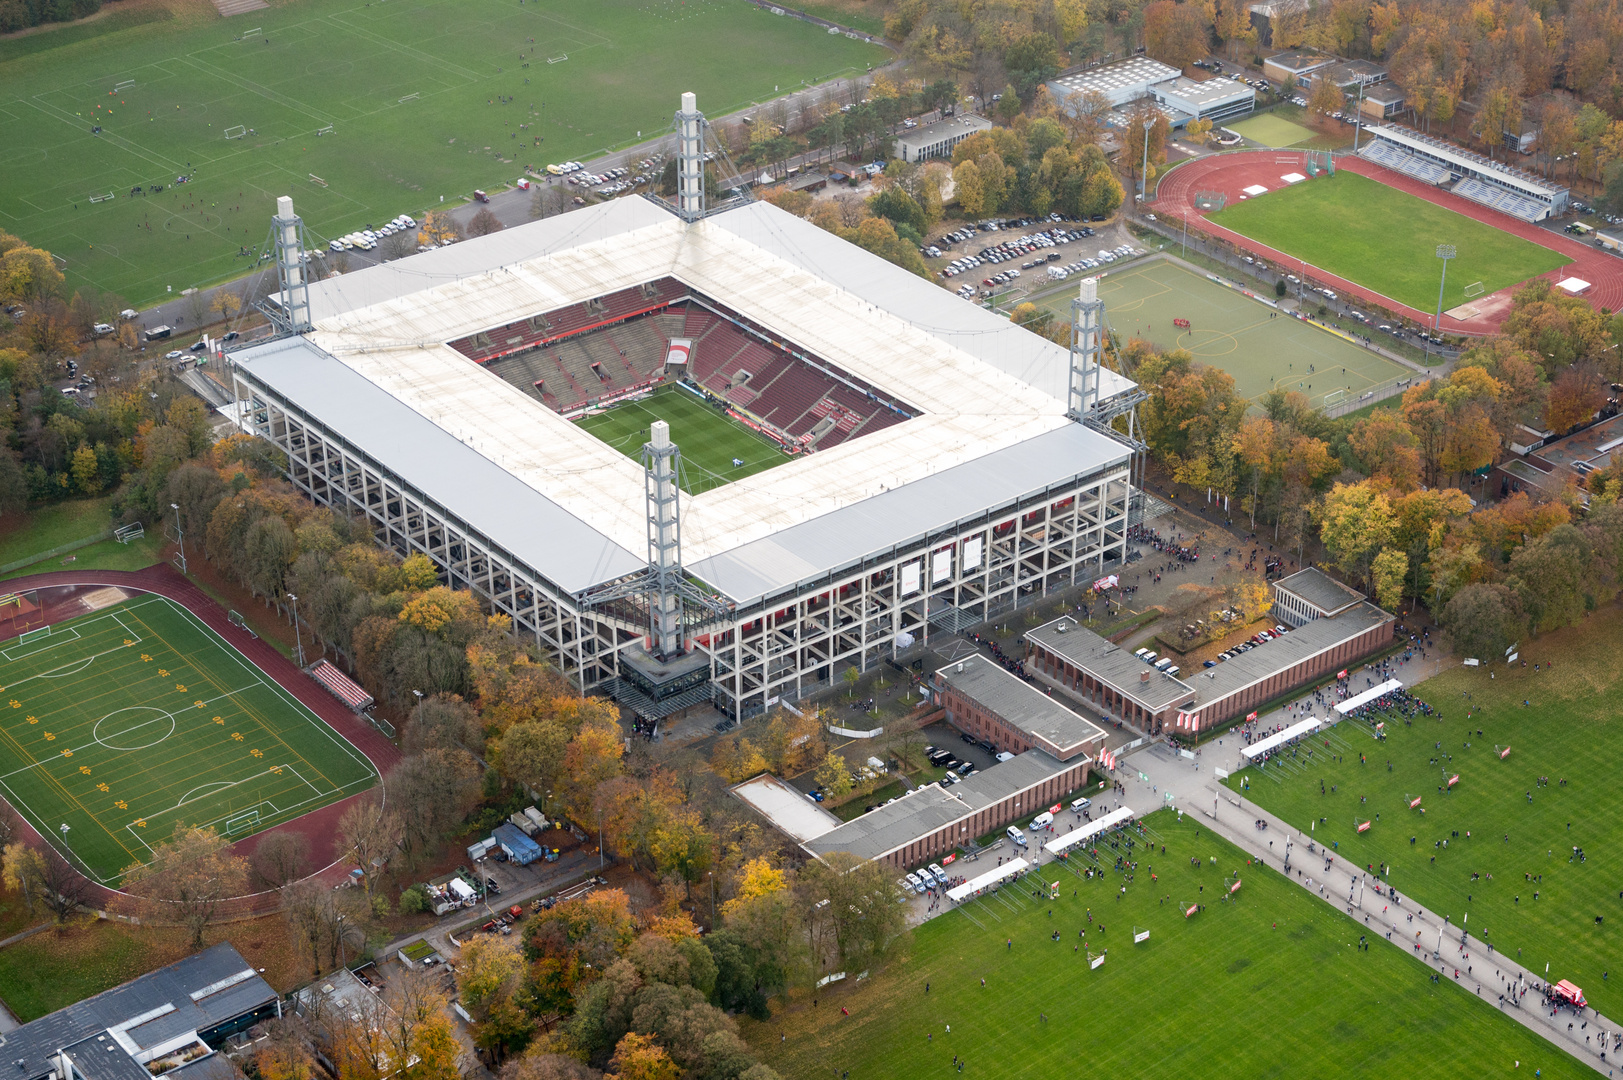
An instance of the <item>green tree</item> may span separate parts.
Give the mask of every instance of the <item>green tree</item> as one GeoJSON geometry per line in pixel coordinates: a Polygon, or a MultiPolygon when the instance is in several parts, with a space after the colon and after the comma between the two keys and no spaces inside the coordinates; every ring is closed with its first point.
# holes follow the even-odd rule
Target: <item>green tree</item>
{"type": "Polygon", "coordinates": [[[1407,554],[1401,551],[1388,549],[1377,554],[1372,563],[1372,574],[1377,602],[1384,608],[1395,611],[1402,601],[1409,560],[1407,554]]]}
{"type": "Polygon", "coordinates": [[[1340,568],[1368,586],[1370,582],[1372,564],[1377,555],[1390,545],[1397,524],[1388,498],[1369,482],[1350,485],[1337,483],[1325,497],[1317,515],[1321,530],[1321,540],[1340,568]]]}
{"type": "Polygon", "coordinates": [[[71,471],[76,489],[83,495],[92,495],[101,490],[102,482],[94,449],[82,442],[73,453],[71,461],[71,471]]]}
{"type": "Polygon", "coordinates": [[[1465,657],[1491,660],[1503,657],[1508,647],[1520,641],[1527,630],[1527,621],[1516,593],[1505,585],[1494,583],[1469,584],[1459,590],[1442,610],[1441,622],[1452,638],[1456,652],[1465,657]]]}

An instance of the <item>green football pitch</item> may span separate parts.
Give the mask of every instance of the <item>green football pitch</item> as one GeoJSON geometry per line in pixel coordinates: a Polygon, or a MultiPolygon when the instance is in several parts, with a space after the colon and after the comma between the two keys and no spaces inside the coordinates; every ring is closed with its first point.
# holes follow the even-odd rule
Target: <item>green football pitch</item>
{"type": "Polygon", "coordinates": [[[0,648],[0,784],[12,805],[44,836],[100,882],[113,885],[126,867],[147,861],[151,848],[169,838],[178,827],[211,826],[234,839],[243,837],[369,788],[379,779],[369,759],[188,612],[164,597],[146,594],[25,635],[0,648]]]}
{"type": "Polygon", "coordinates": [[[1189,817],[1162,810],[1144,821],[1148,833],[1133,852],[1103,848],[1105,874],[1085,880],[1083,859],[1045,866],[1037,876],[939,915],[916,929],[906,953],[870,977],[830,988],[815,1008],[806,1000],[765,1022],[742,1027],[763,1060],[788,1080],[813,1080],[849,1070],[852,1078],[957,1075],[953,1058],[965,1062],[964,1077],[1130,1076],[1135,1078],[1384,1077],[1583,1076],[1591,1071],[1449,979],[1433,985],[1431,968],[1271,870],[1248,866],[1243,855],[1189,817]],[[1119,853],[1139,863],[1131,884],[1109,867],[1119,853]],[[1243,885],[1232,904],[1218,900],[1236,874],[1243,885]],[[1060,898],[1049,901],[1046,883],[1058,880],[1060,898]],[[1198,902],[1206,908],[1187,920],[1182,911],[1198,902]],[[1148,940],[1134,944],[1135,931],[1149,931],[1148,940]],[[1105,960],[1093,969],[1088,953],[1105,960]]]}
{"type": "MultiPolygon", "coordinates": [[[[1235,378],[1237,393],[1253,400],[1275,387],[1303,392],[1314,406],[1322,405],[1329,393],[1355,400],[1364,389],[1412,373],[1407,368],[1326,331],[1285,314],[1274,316],[1276,310],[1164,258],[1124,271],[1111,273],[1100,280],[1099,291],[1111,329],[1124,337],[1139,337],[1151,341],[1159,350],[1186,349],[1199,361],[1224,369],[1235,378]],[[1174,327],[1173,319],[1188,319],[1190,329],[1174,327]]],[[[1073,288],[1041,301],[1060,318],[1068,318],[1073,288]]]]}
{"type": "Polygon", "coordinates": [[[495,188],[522,175],[523,166],[590,158],[668,131],[682,91],[693,91],[711,117],[882,62],[887,51],[735,0],[608,0],[587,4],[555,0],[425,0],[410,4],[336,0],[299,0],[227,19],[159,6],[0,43],[0,226],[63,258],[70,285],[117,292],[138,306],[247,272],[267,235],[275,197],[291,193],[314,242],[460,200],[475,187],[495,188]],[[133,187],[168,184],[162,193],[131,197],[133,187]]]}
{"type": "Polygon", "coordinates": [[[1449,264],[1443,304],[1445,311],[1465,302],[1467,288],[1488,294],[1565,265],[1573,260],[1557,252],[1344,169],[1332,176],[1299,183],[1241,202],[1233,202],[1210,217],[1210,221],[1418,310],[1434,311],[1443,267],[1435,252],[1438,244],[1454,244],[1458,254],[1449,264]]]}
{"type": "Polygon", "coordinates": [[[693,496],[779,465],[790,459],[774,442],[736,422],[677,386],[667,386],[640,400],[623,403],[577,421],[586,431],[635,460],[649,437],[649,424],[660,419],[669,423],[671,439],[680,448],[683,467],[682,489],[693,496]],[[735,458],[744,464],[734,466],[735,458]]]}
{"type": "Polygon", "coordinates": [[[1623,613],[1608,606],[1573,628],[1531,641],[1521,652],[1529,667],[1459,668],[1422,683],[1417,694],[1442,713],[1443,720],[1386,717],[1386,740],[1377,742],[1367,725],[1343,723],[1335,731],[1350,744],[1339,763],[1317,755],[1231,776],[1229,785],[1249,784],[1248,797],[1297,826],[1311,825],[1318,839],[1357,864],[1388,863],[1394,888],[1507,953],[1518,950],[1526,967],[1577,983],[1597,1010],[1614,1017],[1623,1012],[1623,986],[1613,992],[1608,972],[1618,966],[1623,931],[1623,786],[1617,783],[1614,755],[1623,745],[1623,663],[1616,646],[1623,632],[1623,613]],[[1370,831],[1356,834],[1354,819],[1374,821],[1370,831]],[[1439,790],[1453,774],[1461,778],[1452,791],[1439,790]],[[1532,668],[1556,659],[1553,671],[1532,668]]]}
{"type": "Polygon", "coordinates": [[[1263,113],[1224,126],[1250,140],[1271,148],[1283,148],[1308,143],[1319,137],[1316,132],[1302,125],[1271,113],[1263,113]]]}

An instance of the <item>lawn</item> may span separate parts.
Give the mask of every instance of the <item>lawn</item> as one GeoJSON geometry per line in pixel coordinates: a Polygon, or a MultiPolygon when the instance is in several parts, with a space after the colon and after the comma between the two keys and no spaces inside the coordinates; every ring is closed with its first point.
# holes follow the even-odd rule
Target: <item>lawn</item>
{"type": "MultiPolygon", "coordinates": [[[[0,728],[0,788],[19,813],[98,881],[109,884],[181,826],[208,825],[239,839],[372,786],[378,778],[368,759],[181,607],[162,597],[144,594],[129,600],[111,588],[81,594],[78,599],[88,614],[13,638],[0,652],[0,693],[10,708],[0,728]]],[[[23,621],[9,608],[5,634],[17,634],[23,621]]]]}
{"type": "Polygon", "coordinates": [[[1271,148],[1282,148],[1300,145],[1319,138],[1319,134],[1311,129],[1272,113],[1261,113],[1240,121],[1223,125],[1248,139],[1271,148]]]}
{"type": "Polygon", "coordinates": [[[1030,879],[933,919],[916,930],[905,954],[872,977],[823,992],[816,1007],[803,1000],[766,1023],[745,1023],[744,1033],[764,1060],[788,1080],[809,1080],[849,1069],[854,1078],[954,1075],[953,1055],[968,1063],[963,1076],[1046,1078],[1085,1075],[1183,1079],[1209,1077],[1478,1077],[1489,1075],[1583,1076],[1590,1070],[1451,982],[1432,984],[1428,966],[1382,940],[1357,949],[1364,927],[1271,871],[1247,866],[1244,856],[1190,818],[1162,811],[1147,819],[1156,849],[1137,848],[1137,879],[1119,900],[1120,873],[1081,880],[1079,860],[1042,870],[1041,879],[1062,882],[1060,900],[1033,899],[1030,879]],[[1244,884],[1233,904],[1216,898],[1236,873],[1244,884]],[[1106,954],[1102,967],[1091,968],[1076,932],[1086,929],[1086,950],[1106,954]],[[1186,920],[1181,909],[1196,902],[1207,908],[1186,920]],[[1133,944],[1134,929],[1151,932],[1144,944],[1133,944]]]}
{"type": "Polygon", "coordinates": [[[663,419],[670,425],[671,440],[680,448],[683,468],[682,489],[690,494],[698,494],[784,463],[790,459],[774,442],[730,419],[683,388],[668,385],[644,399],[623,403],[578,421],[585,430],[631,458],[638,460],[642,446],[648,441],[650,423],[663,419]],[[735,467],[733,460],[739,459],[745,464],[735,467]]]}
{"type": "Polygon", "coordinates": [[[1448,916],[1506,952],[1520,948],[1527,967],[1578,983],[1598,1009],[1615,1017],[1623,1010],[1623,987],[1614,992],[1606,975],[1617,964],[1623,936],[1623,787],[1617,783],[1613,756],[1623,747],[1622,610],[1607,606],[1576,627],[1528,642],[1521,652],[1529,667],[1460,668],[1423,683],[1418,694],[1442,712],[1443,720],[1388,721],[1386,742],[1376,743],[1362,723],[1342,724],[1337,732],[1353,746],[1339,764],[1316,755],[1311,768],[1295,764],[1236,774],[1229,784],[1249,783],[1249,798],[1299,827],[1319,818],[1315,836],[1357,863],[1389,863],[1391,884],[1423,906],[1448,916]],[[1361,837],[1355,831],[1354,818],[1376,821],[1361,837]],[[1438,790],[1455,773],[1461,781],[1447,794],[1438,790]],[[1569,861],[1574,846],[1583,848],[1588,861],[1569,861]],[[1419,796],[1425,813],[1408,809],[1408,801],[1419,796]],[[1532,668],[1558,658],[1554,672],[1532,668]],[[1355,750],[1367,754],[1371,764],[1359,763],[1355,750]],[[1508,745],[1512,753],[1501,761],[1497,751],[1508,745]]]}
{"type": "Polygon", "coordinates": [[[138,306],[251,271],[278,195],[292,194],[314,241],[459,200],[475,187],[496,188],[520,176],[525,166],[588,158],[667,132],[681,91],[695,91],[702,109],[716,117],[810,83],[863,71],[889,57],[884,49],[734,0],[610,0],[586,5],[557,0],[437,0],[384,5],[360,0],[302,0],[222,21],[203,5],[154,0],[141,9],[0,44],[0,226],[64,258],[70,289],[92,284],[138,306]],[[131,195],[134,187],[166,186],[159,194],[131,195]]]}
{"type": "Polygon", "coordinates": [[[0,580],[27,576],[61,569],[72,570],[140,570],[162,561],[163,538],[153,533],[148,533],[143,537],[124,543],[110,539],[75,549],[68,554],[28,564],[17,569],[0,575],[0,580]]]}
{"type": "MultiPolygon", "coordinates": [[[[1407,368],[1312,325],[1280,313],[1269,306],[1161,257],[1147,263],[1102,277],[1098,288],[1111,329],[1119,335],[1148,339],[1160,350],[1184,348],[1200,361],[1222,368],[1235,378],[1237,393],[1253,400],[1276,386],[1302,392],[1316,407],[1336,390],[1354,397],[1368,387],[1410,374],[1407,368]],[[1173,319],[1188,319],[1189,329],[1174,327],[1173,319]]],[[[1075,289],[1063,289],[1039,302],[1060,317],[1069,319],[1069,304],[1075,289]]]]}
{"type": "Polygon", "coordinates": [[[1399,302],[1426,312],[1435,309],[1442,266],[1434,251],[1442,242],[1456,245],[1458,255],[1449,266],[1443,304],[1445,311],[1466,301],[1465,288],[1479,284],[1487,295],[1571,262],[1561,254],[1344,169],[1334,175],[1290,185],[1247,200],[1234,202],[1209,217],[1213,222],[1399,302]]]}
{"type": "Polygon", "coordinates": [[[107,533],[113,526],[110,508],[111,496],[73,500],[42,506],[26,514],[8,518],[0,529],[0,565],[7,565],[35,557],[76,541],[107,533]]]}

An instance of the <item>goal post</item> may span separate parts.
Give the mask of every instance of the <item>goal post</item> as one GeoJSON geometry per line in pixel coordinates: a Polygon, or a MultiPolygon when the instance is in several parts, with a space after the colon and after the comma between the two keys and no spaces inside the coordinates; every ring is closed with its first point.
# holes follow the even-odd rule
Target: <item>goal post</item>
{"type": "Polygon", "coordinates": [[[144,525],[141,521],[115,529],[114,537],[119,543],[127,545],[134,540],[144,538],[144,525]]]}
{"type": "Polygon", "coordinates": [[[135,80],[131,79],[117,82],[113,88],[115,93],[127,91],[134,88],[136,84],[135,80]]]}
{"type": "Polygon", "coordinates": [[[1483,282],[1479,281],[1470,284],[1465,287],[1463,293],[1464,297],[1468,299],[1480,296],[1486,291],[1483,282]]]}
{"type": "Polygon", "coordinates": [[[237,139],[245,136],[247,130],[245,125],[236,125],[225,128],[224,137],[228,140],[237,139]]]}
{"type": "Polygon", "coordinates": [[[245,31],[238,35],[236,40],[241,41],[250,37],[257,36],[262,34],[262,27],[257,27],[245,31]]]}

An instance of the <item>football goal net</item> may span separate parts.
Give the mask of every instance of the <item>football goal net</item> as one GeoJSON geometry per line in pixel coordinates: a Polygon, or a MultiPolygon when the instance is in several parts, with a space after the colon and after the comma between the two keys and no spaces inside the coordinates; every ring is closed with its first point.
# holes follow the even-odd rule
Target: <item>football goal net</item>
{"type": "Polygon", "coordinates": [[[224,136],[227,140],[238,139],[245,136],[247,130],[245,125],[235,125],[225,129],[224,136]]]}
{"type": "Polygon", "coordinates": [[[1463,293],[1465,298],[1474,298],[1483,295],[1485,288],[1483,282],[1479,281],[1466,286],[1463,293]]]}

